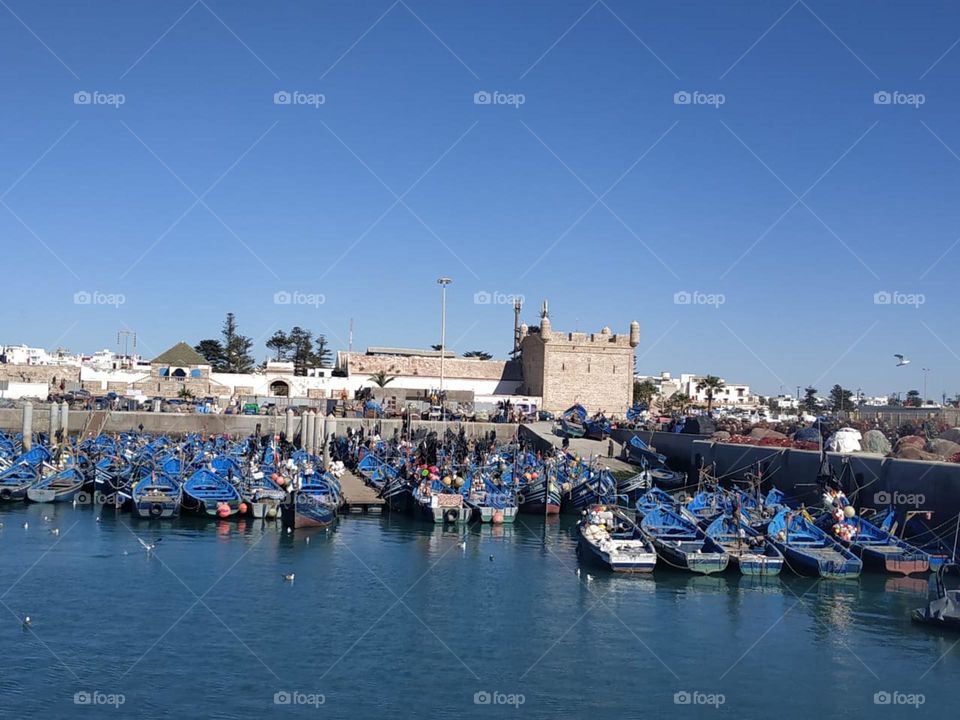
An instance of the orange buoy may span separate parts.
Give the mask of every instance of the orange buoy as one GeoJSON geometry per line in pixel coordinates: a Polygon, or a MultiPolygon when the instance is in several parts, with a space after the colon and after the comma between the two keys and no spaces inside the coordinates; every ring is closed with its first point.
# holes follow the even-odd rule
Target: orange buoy
{"type": "Polygon", "coordinates": [[[274,475],[274,481],[278,486],[283,487],[287,482],[285,477],[280,475],[274,475]]]}
{"type": "Polygon", "coordinates": [[[245,502],[241,502],[239,505],[238,510],[240,514],[246,514],[248,510],[248,506],[245,502]]]}
{"type": "Polygon", "coordinates": [[[504,517],[502,511],[497,511],[493,512],[492,519],[493,524],[499,524],[503,523],[504,517]]]}
{"type": "Polygon", "coordinates": [[[281,476],[277,473],[272,473],[271,476],[271,480],[275,482],[279,482],[281,478],[281,476]]]}
{"type": "Polygon", "coordinates": [[[217,508],[217,515],[221,518],[226,518],[230,516],[230,507],[225,503],[220,503],[217,508]]]}

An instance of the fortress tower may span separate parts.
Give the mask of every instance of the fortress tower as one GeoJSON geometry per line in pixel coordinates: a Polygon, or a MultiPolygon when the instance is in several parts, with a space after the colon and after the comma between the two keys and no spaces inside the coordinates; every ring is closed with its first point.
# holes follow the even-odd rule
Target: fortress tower
{"type": "Polygon", "coordinates": [[[543,301],[539,329],[521,325],[519,331],[525,394],[542,397],[542,409],[556,412],[564,410],[579,401],[591,413],[602,410],[606,413],[623,415],[632,403],[633,379],[633,354],[640,341],[639,322],[632,321],[628,335],[613,334],[608,326],[597,333],[564,333],[553,330],[549,316],[548,303],[543,301]]]}

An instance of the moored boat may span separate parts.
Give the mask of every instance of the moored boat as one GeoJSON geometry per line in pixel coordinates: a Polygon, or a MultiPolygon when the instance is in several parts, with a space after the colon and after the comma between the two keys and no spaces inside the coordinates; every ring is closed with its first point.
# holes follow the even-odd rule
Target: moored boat
{"type": "Polygon", "coordinates": [[[241,501],[239,493],[236,487],[225,479],[220,477],[215,473],[205,468],[201,468],[193,473],[183,486],[183,508],[194,512],[224,518],[238,514],[241,501]]]}
{"type": "Polygon", "coordinates": [[[83,474],[75,467],[71,466],[57,472],[53,472],[30,485],[27,490],[27,498],[32,502],[40,503],[61,502],[71,502],[81,490],[85,481],[83,474]]]}
{"type": "Polygon", "coordinates": [[[136,515],[142,518],[163,519],[179,516],[183,491],[181,485],[168,475],[161,472],[147,475],[133,485],[131,491],[134,510],[136,515]]]}
{"type": "Polygon", "coordinates": [[[577,554],[582,560],[603,566],[615,572],[634,573],[648,573],[653,571],[657,560],[657,553],[652,543],[623,509],[613,506],[596,505],[588,508],[578,524],[579,535],[577,549],[577,554]]]}
{"type": "Polygon", "coordinates": [[[658,555],[667,565],[696,573],[708,574],[725,571],[729,562],[729,554],[693,522],[680,514],[664,507],[656,507],[645,514],[640,527],[652,539],[658,555]]]}
{"type": "Polygon", "coordinates": [[[768,536],[776,548],[783,554],[785,562],[796,574],[818,576],[829,579],[851,579],[859,576],[862,569],[862,563],[851,551],[829,536],[801,513],[785,509],[780,511],[771,521],[768,527],[768,536]]]}
{"type": "Polygon", "coordinates": [[[960,630],[960,589],[954,588],[949,590],[946,586],[946,577],[951,574],[960,574],[960,566],[953,563],[943,563],[936,572],[935,598],[929,601],[926,607],[915,609],[911,615],[911,619],[915,622],[953,630],[960,630]]]}
{"type": "Polygon", "coordinates": [[[741,574],[747,576],[778,576],[783,566],[783,556],[771,542],[747,523],[728,514],[715,518],[706,530],[706,534],[730,555],[729,567],[738,569],[741,574]]]}
{"type": "Polygon", "coordinates": [[[329,474],[319,475],[305,475],[281,507],[283,523],[287,528],[329,528],[337,522],[340,499],[338,484],[329,474]]]}
{"type": "Polygon", "coordinates": [[[817,524],[860,558],[865,570],[904,575],[927,573],[930,569],[930,560],[927,554],[859,516],[847,517],[841,511],[831,514],[824,514],[817,524]]]}

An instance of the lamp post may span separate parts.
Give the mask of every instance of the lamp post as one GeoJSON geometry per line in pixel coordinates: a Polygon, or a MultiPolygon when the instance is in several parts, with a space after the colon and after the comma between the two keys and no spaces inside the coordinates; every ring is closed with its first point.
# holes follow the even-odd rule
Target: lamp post
{"type": "Polygon", "coordinates": [[[927,375],[931,368],[922,367],[923,377],[923,396],[921,400],[921,407],[925,405],[927,397],[927,375]]]}
{"type": "Polygon", "coordinates": [[[441,345],[440,368],[440,391],[441,421],[445,420],[444,387],[444,369],[445,347],[445,326],[446,322],[445,315],[445,309],[446,289],[448,285],[452,283],[452,279],[448,277],[439,277],[436,282],[441,286],[441,345]]]}

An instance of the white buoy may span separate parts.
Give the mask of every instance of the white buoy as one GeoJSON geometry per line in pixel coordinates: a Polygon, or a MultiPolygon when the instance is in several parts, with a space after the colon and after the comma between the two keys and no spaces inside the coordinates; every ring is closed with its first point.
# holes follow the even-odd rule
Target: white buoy
{"type": "Polygon", "coordinates": [[[29,524],[28,522],[24,522],[22,527],[23,527],[24,530],[26,530],[29,528],[29,524]]]}

